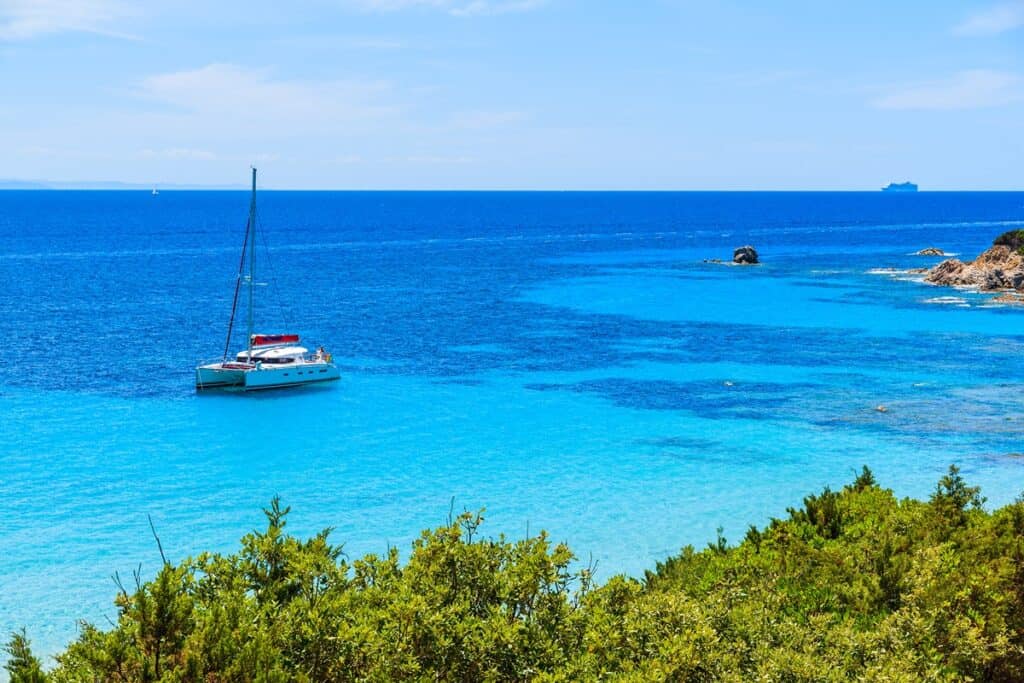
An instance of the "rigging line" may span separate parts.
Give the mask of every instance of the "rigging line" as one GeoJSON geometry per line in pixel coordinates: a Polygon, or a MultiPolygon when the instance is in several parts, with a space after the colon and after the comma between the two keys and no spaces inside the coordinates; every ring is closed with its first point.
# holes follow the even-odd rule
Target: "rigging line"
{"type": "Polygon", "coordinates": [[[239,266],[229,323],[222,362],[226,361],[228,355],[236,312],[240,289],[244,268],[245,259],[250,229],[249,221],[247,220],[245,235],[243,243],[243,248],[241,253],[239,266]]]}
{"type": "MultiPolygon", "coordinates": [[[[270,250],[265,236],[266,230],[257,216],[257,222],[260,228],[259,235],[264,251],[267,264],[267,269],[270,275],[269,279],[274,291],[280,293],[280,289],[270,254],[270,250]]],[[[281,304],[280,299],[275,297],[273,300],[277,308],[279,319],[284,323],[287,328],[292,329],[291,321],[288,317],[287,308],[281,304]]]]}

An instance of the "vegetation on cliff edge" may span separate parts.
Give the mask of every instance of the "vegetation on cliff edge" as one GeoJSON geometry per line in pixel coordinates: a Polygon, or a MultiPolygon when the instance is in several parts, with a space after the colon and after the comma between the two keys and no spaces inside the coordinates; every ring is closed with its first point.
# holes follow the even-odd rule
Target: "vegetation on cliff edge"
{"type": "Polygon", "coordinates": [[[1024,255],[1024,230],[1014,230],[1008,231],[1000,235],[993,241],[993,245],[998,246],[1000,245],[1008,247],[1011,251],[1015,251],[1019,254],[1024,255]]]}
{"type": "Polygon", "coordinates": [[[11,682],[130,681],[569,681],[588,680],[659,681],[1024,681],[1024,501],[987,513],[977,489],[966,484],[955,467],[941,479],[929,501],[899,500],[866,470],[841,491],[824,490],[761,529],[751,527],[742,542],[732,547],[722,537],[701,551],[689,547],[637,580],[618,575],[597,586],[589,569],[580,569],[569,549],[542,534],[517,541],[480,535],[481,515],[466,513],[419,537],[404,564],[395,550],[349,562],[326,530],[306,540],[285,533],[288,511],[275,499],[266,511],[266,529],[246,535],[235,555],[204,554],[177,564],[165,563],[151,582],[137,577],[117,593],[118,622],[109,631],[84,623],[79,636],[50,667],[41,667],[23,633],[14,634],[6,647],[11,682]]]}

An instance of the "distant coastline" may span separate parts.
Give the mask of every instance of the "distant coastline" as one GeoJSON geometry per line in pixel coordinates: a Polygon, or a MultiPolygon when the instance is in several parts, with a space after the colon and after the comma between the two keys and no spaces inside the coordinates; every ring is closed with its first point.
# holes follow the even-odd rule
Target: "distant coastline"
{"type": "MultiPolygon", "coordinates": [[[[154,185],[150,183],[132,183],[116,181],[60,181],[0,179],[0,190],[123,190],[132,191],[139,190],[152,191],[154,185]]],[[[229,190],[246,189],[245,185],[238,184],[228,185],[210,185],[158,183],[160,190],[229,190]]]]}

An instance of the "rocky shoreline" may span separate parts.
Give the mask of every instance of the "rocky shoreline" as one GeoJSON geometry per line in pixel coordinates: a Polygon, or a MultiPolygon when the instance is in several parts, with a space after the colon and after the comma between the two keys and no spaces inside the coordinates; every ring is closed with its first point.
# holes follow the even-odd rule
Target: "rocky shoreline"
{"type": "Polygon", "coordinates": [[[969,288],[984,292],[1003,292],[1004,296],[999,297],[995,300],[1005,303],[1021,303],[1019,295],[1024,293],[1024,230],[1015,230],[1000,235],[989,248],[972,261],[964,261],[954,258],[947,259],[929,269],[923,269],[924,281],[936,285],[969,288]]]}

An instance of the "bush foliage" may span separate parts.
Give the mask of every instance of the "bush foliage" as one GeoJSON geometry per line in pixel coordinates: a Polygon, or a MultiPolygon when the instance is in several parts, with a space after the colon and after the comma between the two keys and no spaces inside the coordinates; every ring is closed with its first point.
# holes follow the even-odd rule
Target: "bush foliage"
{"type": "Polygon", "coordinates": [[[994,245],[1002,245],[1019,252],[1024,246],[1024,230],[1017,229],[1006,232],[998,236],[993,242],[994,245]]]}
{"type": "Polygon", "coordinates": [[[235,555],[204,554],[175,565],[166,562],[152,581],[122,585],[116,598],[119,619],[108,631],[83,623],[80,634],[46,674],[22,632],[8,641],[6,668],[13,682],[233,681],[751,681],[1024,681],[1024,501],[987,513],[978,489],[967,485],[954,466],[928,501],[898,500],[866,470],[841,491],[824,490],[761,529],[751,527],[743,541],[732,548],[721,535],[702,552],[689,547],[636,580],[619,575],[598,586],[565,545],[553,543],[544,533],[517,541],[480,535],[481,515],[464,513],[440,528],[421,534],[404,564],[395,550],[349,562],[324,531],[304,541],[285,533],[288,511],[275,499],[266,511],[266,529],[246,535],[235,555]]]}

